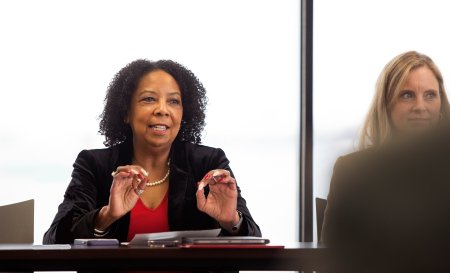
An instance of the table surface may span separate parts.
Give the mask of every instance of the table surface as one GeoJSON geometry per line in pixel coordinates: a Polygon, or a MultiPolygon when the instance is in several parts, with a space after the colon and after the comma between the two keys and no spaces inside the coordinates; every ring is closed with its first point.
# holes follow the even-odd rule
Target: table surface
{"type": "Polygon", "coordinates": [[[319,270],[328,249],[316,243],[293,243],[288,245],[284,244],[286,248],[197,248],[193,249],[181,248],[159,248],[120,246],[111,246],[107,247],[93,246],[55,245],[46,246],[32,245],[0,245],[0,271],[67,271],[80,270],[103,271],[138,270],[187,270],[191,271],[198,270],[269,270],[284,271],[319,270]]]}

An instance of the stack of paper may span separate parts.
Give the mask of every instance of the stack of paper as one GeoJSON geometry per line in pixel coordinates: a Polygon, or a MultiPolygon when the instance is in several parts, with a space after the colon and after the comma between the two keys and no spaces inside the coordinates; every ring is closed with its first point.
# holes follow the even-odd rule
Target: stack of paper
{"type": "Polygon", "coordinates": [[[159,241],[167,243],[180,244],[183,238],[192,237],[217,237],[221,230],[219,227],[218,229],[200,230],[176,231],[164,232],[156,233],[136,234],[134,238],[131,240],[129,245],[136,245],[149,246],[149,243],[153,242],[157,243],[159,241]]]}

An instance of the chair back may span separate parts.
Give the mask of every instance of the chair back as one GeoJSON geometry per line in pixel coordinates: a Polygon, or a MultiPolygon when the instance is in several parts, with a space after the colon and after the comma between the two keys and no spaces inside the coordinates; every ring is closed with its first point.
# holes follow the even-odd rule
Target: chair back
{"type": "Polygon", "coordinates": [[[29,200],[17,203],[0,206],[0,217],[1,221],[0,226],[0,244],[32,244],[34,241],[34,198],[29,200]]]}
{"type": "Polygon", "coordinates": [[[317,236],[319,243],[321,240],[321,234],[324,216],[324,214],[327,204],[327,200],[325,199],[319,198],[315,198],[316,206],[316,212],[317,232],[317,236]]]}

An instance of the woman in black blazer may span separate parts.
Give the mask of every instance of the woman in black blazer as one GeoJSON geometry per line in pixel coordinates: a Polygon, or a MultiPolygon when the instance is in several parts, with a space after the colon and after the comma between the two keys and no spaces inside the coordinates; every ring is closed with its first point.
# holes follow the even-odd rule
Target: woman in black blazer
{"type": "Polygon", "coordinates": [[[261,236],[260,230],[250,214],[229,165],[229,161],[222,150],[200,145],[206,109],[206,91],[194,74],[183,66],[173,61],[158,61],[136,60],[119,71],[109,86],[105,100],[105,107],[101,117],[100,132],[105,136],[107,149],[82,150],[75,161],[71,180],[54,220],[44,237],[44,244],[63,243],[72,243],[75,238],[116,238],[122,241],[130,240],[137,231],[150,232],[177,230],[197,230],[221,227],[221,235],[242,235],[261,236]]]}
{"type": "MultiPolygon", "coordinates": [[[[440,123],[447,123],[450,111],[449,104],[441,72],[432,59],[425,55],[414,51],[410,51],[398,55],[385,66],[377,82],[374,98],[362,129],[359,144],[359,151],[338,158],[335,164],[330,186],[322,230],[322,241],[327,242],[338,240],[343,237],[343,231],[348,229],[340,215],[345,202],[345,198],[341,198],[340,193],[351,189],[356,184],[348,182],[362,179],[356,174],[375,168],[372,163],[376,160],[368,160],[381,149],[388,150],[383,146],[391,142],[401,144],[419,136],[418,132],[424,132],[440,123]]],[[[390,144],[389,148],[395,145],[390,144]]]]}

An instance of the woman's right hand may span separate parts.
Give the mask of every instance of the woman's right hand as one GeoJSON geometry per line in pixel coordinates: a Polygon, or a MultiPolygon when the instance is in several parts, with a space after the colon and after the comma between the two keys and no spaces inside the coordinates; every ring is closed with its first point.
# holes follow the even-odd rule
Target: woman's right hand
{"type": "Polygon", "coordinates": [[[134,207],[140,196],[145,191],[148,174],[144,169],[136,165],[127,165],[125,166],[119,166],[112,174],[113,180],[110,192],[109,204],[101,209],[96,219],[95,228],[102,230],[106,230],[111,224],[126,214],[134,207]]]}

